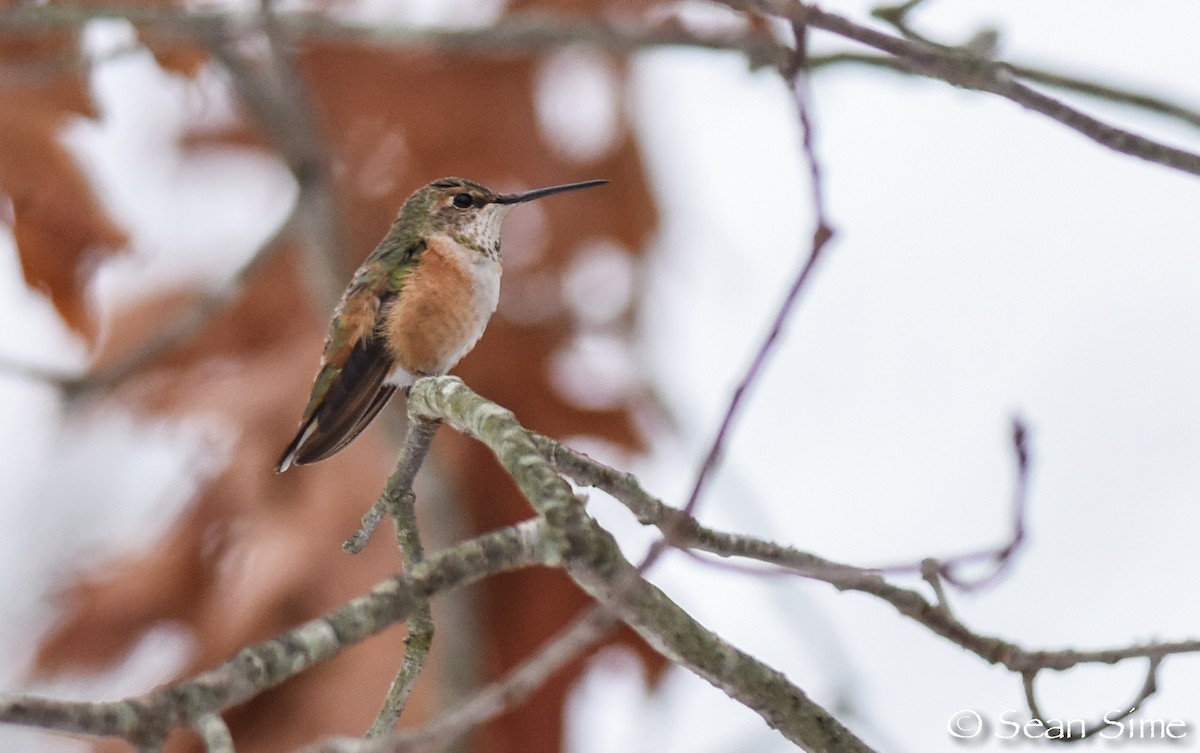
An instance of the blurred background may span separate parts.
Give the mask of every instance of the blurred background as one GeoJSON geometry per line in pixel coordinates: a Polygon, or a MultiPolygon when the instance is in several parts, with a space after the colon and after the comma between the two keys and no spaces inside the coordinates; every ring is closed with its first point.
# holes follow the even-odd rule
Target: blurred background
{"type": "MultiPolygon", "coordinates": [[[[305,403],[333,300],[412,190],[441,175],[463,175],[504,191],[599,177],[611,185],[522,207],[506,222],[501,306],[479,346],[454,372],[529,426],[639,475],[650,491],[680,504],[737,383],[806,253],[813,222],[793,96],[772,69],[752,69],[743,53],[660,46],[620,54],[588,44],[487,45],[430,36],[431,29],[476,30],[546,11],[580,22],[752,39],[776,31],[706,3],[348,0],[282,3],[281,14],[314,13],[275,58],[253,33],[217,44],[207,30],[163,22],[168,5],[138,5],[140,27],[112,17],[58,26],[0,25],[0,688],[80,698],[119,698],[196,671],[362,592],[400,566],[389,535],[352,558],[339,548],[385,481],[402,427],[402,401],[337,458],[278,477],[271,470],[305,403]],[[359,31],[323,34],[322,19],[359,31]]],[[[848,62],[813,72],[810,102],[835,240],[739,422],[698,516],[714,527],[753,533],[857,565],[889,565],[1004,543],[1014,482],[1010,419],[1027,421],[1033,458],[1027,544],[1007,577],[988,590],[950,597],[966,624],[1030,648],[1099,648],[1200,635],[1192,545],[1200,514],[1200,253],[1197,179],[1107,151],[1062,126],[994,97],[848,62]]],[[[711,629],[784,672],[882,751],[958,750],[946,724],[964,708],[991,720],[1026,717],[1020,678],[970,656],[870,598],[791,578],[754,578],[670,555],[651,577],[711,629]]],[[[473,740],[489,751],[776,751],[791,747],[756,716],[683,670],[669,668],[630,634],[620,634],[473,740]]],[[[1119,15],[1082,1],[936,2],[924,4],[910,20],[924,35],[951,45],[997,30],[1000,58],[1200,107],[1197,4],[1151,0],[1119,15]]],[[[541,571],[501,576],[435,604],[435,651],[402,724],[415,724],[522,660],[587,602],[564,576],[541,571]]],[[[398,628],[228,714],[240,751],[290,750],[323,734],[361,734],[376,712],[403,650],[398,628]]],[[[482,447],[442,430],[417,486],[423,535],[432,548],[527,517],[528,508],[482,447]]],[[[1097,718],[1136,697],[1144,662],[1039,677],[1043,711],[1056,719],[1097,718]]],[[[1200,734],[1200,660],[1168,659],[1144,716],[1188,722],[1187,750],[1200,734]]],[[[1200,151],[1196,123],[1063,92],[1086,112],[1172,145],[1200,151]]],[[[652,538],[615,502],[590,492],[592,510],[635,558],[652,538]]],[[[98,746],[5,727],[3,750],[83,750],[98,746]]],[[[812,31],[813,54],[855,49],[832,35],[812,31]]],[[[866,22],[872,5],[844,0],[820,5],[866,22]]],[[[255,8],[217,3],[186,7],[232,13],[249,27],[255,8]]],[[[197,742],[179,734],[171,750],[195,750],[197,742]]],[[[990,733],[971,747],[1004,747],[990,733]]]]}

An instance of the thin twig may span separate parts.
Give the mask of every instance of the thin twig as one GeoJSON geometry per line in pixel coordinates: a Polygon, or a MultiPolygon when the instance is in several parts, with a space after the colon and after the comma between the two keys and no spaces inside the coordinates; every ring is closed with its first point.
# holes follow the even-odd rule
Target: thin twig
{"type": "Polygon", "coordinates": [[[734,700],[750,708],[784,736],[806,750],[849,753],[870,751],[867,745],[781,673],[741,651],[702,625],[639,574],[638,568],[625,559],[610,534],[592,519],[567,483],[550,464],[542,458],[531,435],[510,412],[480,397],[453,376],[419,379],[409,392],[409,412],[432,418],[443,418],[450,426],[485,443],[516,483],[526,498],[559,536],[558,542],[548,535],[543,542],[550,553],[557,549],[567,573],[597,601],[613,612],[666,658],[705,679],[734,700]]]}
{"type": "MultiPolygon", "coordinates": [[[[1131,659],[1200,652],[1200,640],[1157,642],[1089,651],[1068,649],[1042,650],[1025,649],[1009,641],[972,630],[953,614],[945,601],[931,601],[918,591],[889,583],[878,570],[839,563],[791,547],[744,534],[719,531],[703,526],[693,517],[646,492],[635,477],[612,468],[544,436],[533,435],[539,451],[558,470],[579,485],[599,488],[627,507],[643,525],[655,525],[666,536],[669,530],[673,546],[703,551],[723,557],[737,557],[770,564],[800,576],[828,583],[836,588],[869,594],[892,606],[897,612],[989,662],[1019,673],[1035,670],[1065,671],[1086,663],[1110,665],[1131,659]]],[[[929,561],[925,570],[939,577],[940,563],[929,561]]]]}
{"type": "MultiPolygon", "coordinates": [[[[456,548],[435,553],[416,567],[386,580],[365,594],[323,615],[266,641],[241,648],[231,659],[213,668],[135,698],[111,702],[73,702],[16,694],[0,694],[0,722],[85,735],[120,737],[141,748],[158,749],[172,729],[241,704],[254,697],[407,618],[417,606],[436,594],[462,587],[492,574],[552,562],[557,553],[546,544],[548,525],[539,517],[460,543],[456,548]]],[[[212,721],[204,723],[213,735],[212,721]]]]}
{"type": "Polygon", "coordinates": [[[722,4],[738,10],[755,10],[790,21],[798,21],[901,58],[924,74],[963,88],[992,93],[1052,119],[1108,149],[1200,177],[1200,154],[1169,146],[1102,121],[1019,82],[1003,64],[959,48],[948,49],[891,35],[854,22],[842,16],[790,0],[716,0],[722,4]]]}
{"type": "Polygon", "coordinates": [[[908,15],[927,0],[909,0],[896,5],[881,5],[871,9],[871,15],[888,23],[906,38],[932,45],[937,44],[913,30],[908,23],[908,15]]]}
{"type": "Polygon", "coordinates": [[[193,728],[202,739],[207,753],[235,753],[234,743],[228,726],[218,713],[202,714],[192,725],[193,728]]]}
{"type": "Polygon", "coordinates": [[[682,509],[687,512],[694,510],[703,494],[710,479],[718,464],[733,426],[740,413],[746,395],[758,378],[813,273],[832,234],[827,226],[820,225],[810,248],[810,253],[800,271],[794,279],[777,311],[767,335],[760,345],[747,369],[735,387],[722,419],[696,475],[685,504],[682,509]]]}
{"type": "Polygon", "coordinates": [[[992,584],[1009,570],[1015,561],[1016,555],[1027,539],[1026,523],[1029,493],[1030,455],[1028,447],[1028,430],[1021,418],[1015,416],[1012,421],[1012,446],[1015,462],[1015,477],[1010,512],[1011,523],[1009,536],[1001,545],[964,553],[940,559],[927,558],[918,563],[892,565],[873,568],[876,572],[885,574],[920,573],[924,576],[931,562],[935,564],[939,578],[959,589],[967,591],[981,589],[992,584]],[[991,568],[978,576],[962,575],[964,568],[986,563],[991,568]]]}
{"type": "Polygon", "coordinates": [[[297,226],[307,208],[305,184],[301,184],[297,201],[285,221],[272,233],[228,282],[203,294],[176,318],[159,329],[154,336],[142,343],[131,352],[100,369],[61,383],[66,399],[79,400],[110,389],[144,368],[166,352],[195,335],[219,313],[241,294],[248,282],[280,251],[296,237],[297,226]]]}
{"type": "Polygon", "coordinates": [[[1200,127],[1200,110],[1183,106],[1160,96],[1143,93],[1066,74],[1046,70],[1038,67],[1014,63],[1001,63],[1004,67],[1016,76],[1059,89],[1085,95],[1101,100],[1133,107],[1179,120],[1191,126],[1200,127]]]}
{"type": "Polygon", "coordinates": [[[356,554],[363,550],[394,500],[398,499],[404,494],[411,492],[416,475],[428,452],[434,435],[439,425],[438,421],[415,416],[410,412],[405,438],[396,464],[380,496],[363,516],[359,530],[343,543],[343,548],[347,553],[356,554]]]}
{"type": "MultiPolygon", "coordinates": [[[[1191,126],[1200,127],[1200,109],[1185,106],[1164,97],[1087,79],[1030,65],[997,60],[997,65],[1002,66],[1015,76],[1062,90],[1172,118],[1191,126]]],[[[922,70],[900,58],[888,55],[842,52],[810,57],[810,66],[814,70],[845,64],[865,65],[912,75],[926,75],[922,70]]]]}
{"type": "MultiPolygon", "coordinates": [[[[1157,654],[1148,655],[1148,666],[1143,684],[1133,700],[1121,708],[1120,713],[1106,712],[1101,720],[1088,725],[1077,734],[1068,724],[1062,737],[1054,738],[1058,741],[1066,743],[1087,739],[1132,716],[1139,710],[1144,702],[1158,691],[1157,678],[1158,670],[1164,657],[1157,654]]],[[[1022,673],[1023,688],[1027,704],[1033,719],[1046,723],[1049,718],[1043,713],[1037,701],[1034,683],[1039,670],[1033,669],[1022,673]]]]}
{"type": "Polygon", "coordinates": [[[921,567],[922,578],[930,585],[935,597],[934,607],[949,616],[950,612],[949,602],[943,584],[943,574],[941,565],[936,559],[930,558],[923,561],[921,567]]]}
{"type": "Polygon", "coordinates": [[[816,225],[804,264],[794,279],[774,317],[771,326],[737,385],[727,406],[720,424],[693,482],[691,491],[681,510],[687,515],[693,513],[719,460],[733,425],[740,412],[745,396],[762,372],[813,273],[833,232],[826,217],[820,166],[813,145],[813,128],[810,116],[804,59],[805,35],[802,26],[796,26],[797,45],[796,63],[791,73],[791,80],[802,132],[802,148],[808,167],[810,189],[816,225]]]}
{"type": "Polygon", "coordinates": [[[400,731],[384,739],[372,740],[368,745],[356,740],[332,739],[306,749],[299,753],[397,753],[434,745],[444,745],[521,703],[555,674],[601,639],[618,620],[610,613],[598,607],[590,610],[552,638],[525,661],[497,681],[481,689],[456,708],[444,713],[415,729],[400,731]]]}
{"type": "MultiPolygon", "coordinates": [[[[390,688],[380,711],[367,732],[367,738],[377,738],[391,733],[402,714],[412,690],[427,660],[434,635],[434,624],[429,600],[416,605],[408,620],[408,634],[405,640],[405,656],[401,667],[390,688]]],[[[425,558],[418,530],[415,509],[415,495],[410,488],[396,495],[384,494],[395,525],[396,540],[402,554],[404,569],[412,569],[425,558]]]]}
{"type": "MultiPolygon", "coordinates": [[[[229,282],[202,295],[195,303],[131,353],[100,370],[67,381],[57,380],[68,399],[78,399],[109,389],[154,361],[161,355],[198,332],[243,291],[247,282],[281,249],[296,241],[320,259],[340,259],[339,229],[334,214],[331,184],[324,146],[313,125],[315,121],[297,76],[270,32],[273,28],[270,13],[265,10],[262,25],[267,39],[271,65],[265,68],[247,59],[232,21],[233,15],[173,13],[177,19],[187,19],[188,38],[202,42],[227,71],[240,100],[278,150],[296,179],[298,190],[296,202],[283,224],[268,238],[229,282]]],[[[41,15],[16,9],[0,10],[0,22],[10,34],[16,28],[36,28],[41,15]]],[[[89,17],[63,5],[43,11],[48,18],[78,24],[89,17]]],[[[322,287],[340,289],[343,275],[328,272],[319,278],[337,280],[322,287]]],[[[324,290],[330,309],[337,294],[324,290]]],[[[125,9],[135,17],[139,12],[133,7],[125,9]]]]}
{"type": "MultiPolygon", "coordinates": [[[[693,514],[720,459],[746,396],[762,372],[779,339],[785,325],[791,317],[819,262],[828,243],[834,234],[826,215],[820,163],[815,152],[807,79],[807,37],[805,24],[797,20],[793,25],[796,47],[793,57],[781,67],[780,72],[792,88],[802,135],[801,145],[808,169],[809,187],[816,226],[807,253],[807,257],[775,314],[771,326],[733,392],[718,428],[709,445],[708,450],[695,476],[690,492],[682,509],[683,514],[689,516],[693,514]]],[[[662,554],[670,543],[673,533],[668,526],[663,539],[652,546],[637,569],[644,573],[662,554]]]]}

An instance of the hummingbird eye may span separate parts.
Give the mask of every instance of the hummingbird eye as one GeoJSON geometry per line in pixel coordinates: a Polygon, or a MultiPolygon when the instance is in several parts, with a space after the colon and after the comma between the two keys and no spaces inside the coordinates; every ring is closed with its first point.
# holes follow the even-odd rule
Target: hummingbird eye
{"type": "Polygon", "coordinates": [[[452,202],[454,206],[461,209],[465,209],[471,207],[474,203],[474,199],[469,193],[458,193],[453,197],[452,202]]]}

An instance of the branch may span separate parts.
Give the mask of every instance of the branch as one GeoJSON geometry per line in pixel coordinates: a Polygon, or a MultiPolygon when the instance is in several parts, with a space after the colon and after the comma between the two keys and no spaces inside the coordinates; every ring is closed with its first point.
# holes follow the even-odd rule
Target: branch
{"type": "Polygon", "coordinates": [[[166,686],[141,697],[112,702],[77,702],[0,693],[0,721],[78,734],[120,737],[141,748],[157,749],[175,726],[194,725],[215,745],[222,737],[210,716],[245,701],[319,663],[332,659],[345,649],[407,618],[418,606],[436,594],[466,585],[492,574],[545,563],[548,555],[541,542],[546,524],[535,519],[481,536],[436,554],[410,570],[385,581],[363,596],[274,638],[239,650],[230,660],[193,677],[166,686]]]}
{"type": "Polygon", "coordinates": [[[891,574],[919,572],[935,590],[940,589],[942,580],[962,590],[976,590],[992,584],[1011,567],[1019,550],[1026,540],[1026,518],[1027,514],[1030,462],[1027,427],[1019,417],[1012,420],[1012,446],[1017,469],[1011,506],[1011,529],[1007,541],[999,546],[960,554],[944,559],[927,558],[916,564],[897,565],[875,568],[876,572],[891,574]],[[971,578],[959,573],[962,569],[981,562],[991,566],[989,572],[971,578]]]}
{"type": "MultiPolygon", "coordinates": [[[[421,47],[452,54],[494,56],[507,53],[529,53],[583,43],[621,54],[661,47],[688,47],[721,51],[735,51],[744,54],[754,67],[777,66],[790,56],[792,52],[763,33],[700,35],[675,24],[653,27],[608,24],[532,12],[513,14],[491,27],[446,29],[373,23],[362,24],[304,12],[276,12],[272,14],[278,33],[288,41],[325,40],[391,49],[421,47]]],[[[223,12],[188,10],[163,6],[46,5],[37,7],[11,6],[0,9],[0,31],[25,33],[82,25],[95,19],[116,18],[177,35],[185,39],[231,26],[253,31],[254,25],[243,16],[223,12]]],[[[8,82],[0,77],[0,87],[8,82]]]]}
{"type": "Polygon", "coordinates": [[[363,517],[359,530],[342,545],[346,553],[357,554],[363,550],[385,514],[405,495],[412,492],[414,480],[428,452],[439,422],[415,416],[410,412],[404,441],[397,463],[388,479],[383,492],[363,517]]]}
{"type": "Polygon", "coordinates": [[[304,224],[298,236],[311,279],[317,283],[311,292],[324,310],[333,310],[353,269],[340,251],[344,244],[333,188],[333,180],[327,146],[316,125],[317,119],[304,84],[290,55],[297,48],[285,32],[286,18],[277,12],[275,0],[260,0],[256,24],[244,25],[244,21],[228,15],[214,23],[201,24],[195,33],[229,73],[238,98],[285,161],[298,182],[309,186],[308,206],[299,219],[304,224]],[[265,56],[256,56],[253,50],[265,49],[265,56]],[[247,38],[256,34],[255,44],[247,44],[247,38]]]}
{"type": "Polygon", "coordinates": [[[215,713],[200,716],[193,724],[193,728],[202,739],[208,753],[234,753],[235,749],[229,728],[220,715],[215,713]]]}
{"type": "MultiPolygon", "coordinates": [[[[1200,127],[1200,110],[1180,105],[1164,97],[1086,79],[1081,77],[1014,62],[997,61],[997,65],[1002,66],[1014,76],[1065,91],[1127,106],[1175,119],[1194,127],[1200,127]]],[[[810,68],[814,70],[845,64],[854,64],[880,68],[906,74],[924,75],[923,71],[902,59],[887,55],[840,52],[810,57],[810,68]]]]}
{"type": "Polygon", "coordinates": [[[949,49],[890,35],[858,24],[842,16],[790,0],[716,0],[721,4],[740,11],[757,11],[795,23],[821,29],[895,56],[926,75],[963,88],[992,93],[1053,119],[1108,149],[1200,177],[1200,155],[1163,144],[1106,123],[1017,81],[1004,64],[958,48],[949,49]]]}
{"type": "MultiPolygon", "coordinates": [[[[1157,692],[1157,673],[1163,659],[1162,655],[1154,654],[1148,656],[1148,665],[1145,679],[1141,688],[1133,700],[1121,708],[1126,709],[1114,716],[1112,712],[1107,712],[1099,722],[1095,722],[1083,729],[1077,736],[1068,725],[1063,737],[1058,739],[1062,742],[1073,742],[1091,737],[1112,725],[1132,716],[1141,707],[1144,702],[1157,692]]],[[[1038,672],[1036,669],[1023,673],[1023,686],[1027,704],[1034,719],[1044,722],[1049,718],[1043,714],[1037,701],[1034,683],[1038,672]]]]}
{"type": "MultiPolygon", "coordinates": [[[[809,185],[815,221],[815,226],[806,259],[793,281],[774,317],[771,326],[733,392],[722,419],[696,475],[689,495],[682,509],[685,516],[693,514],[711,476],[715,470],[745,397],[762,372],[779,339],[786,322],[790,319],[820,260],[827,245],[834,233],[826,214],[820,163],[815,152],[807,79],[808,72],[806,27],[801,20],[792,24],[797,47],[792,57],[780,68],[780,72],[792,89],[802,136],[801,147],[808,167],[809,185]]],[[[644,573],[660,556],[672,538],[672,531],[666,530],[662,540],[655,543],[637,569],[644,573]]]]}
{"type": "MultiPolygon", "coordinates": [[[[405,570],[415,568],[424,558],[424,550],[420,539],[415,510],[415,495],[413,488],[415,477],[427,454],[440,422],[409,415],[405,438],[397,463],[381,495],[364,516],[360,530],[342,546],[351,555],[360,552],[365,546],[385,510],[391,513],[395,527],[396,538],[405,570]]],[[[367,732],[367,739],[385,736],[394,729],[407,703],[408,698],[427,660],[434,636],[434,626],[430,603],[426,600],[415,609],[408,622],[409,632],[405,640],[405,657],[400,670],[390,687],[381,710],[367,732]]]]}
{"type": "Polygon", "coordinates": [[[643,525],[654,525],[678,547],[697,550],[725,557],[739,557],[770,564],[797,575],[824,582],[842,591],[855,591],[877,597],[903,615],[992,664],[998,664],[1017,674],[1046,670],[1065,671],[1083,664],[1113,665],[1129,659],[1163,657],[1177,654],[1200,653],[1200,639],[1148,643],[1094,651],[1025,649],[1009,641],[972,630],[960,621],[941,598],[931,602],[919,591],[891,584],[879,571],[835,562],[795,548],[747,535],[718,531],[701,525],[694,517],[666,504],[643,489],[637,479],[545,437],[534,434],[534,441],[548,462],[578,484],[600,489],[626,506],[643,525]]]}
{"type": "MultiPolygon", "coordinates": [[[[405,656],[399,672],[390,687],[382,708],[367,732],[367,738],[381,737],[391,732],[402,714],[412,690],[426,662],[434,635],[434,624],[429,600],[425,600],[416,605],[408,620],[408,634],[405,639],[405,656]]],[[[409,571],[424,560],[424,552],[417,526],[415,510],[415,495],[410,488],[394,498],[385,491],[385,496],[391,502],[390,507],[395,526],[397,543],[401,551],[404,569],[409,571]]],[[[434,431],[438,424],[431,424],[434,431]]]]}
{"type": "Polygon", "coordinates": [[[480,690],[458,708],[440,715],[417,729],[400,731],[385,740],[362,740],[351,738],[331,738],[298,753],[395,753],[431,745],[444,745],[521,703],[548,679],[605,635],[617,620],[600,606],[592,609],[545,644],[532,656],[500,680],[480,690]]]}
{"type": "Polygon", "coordinates": [[[308,193],[312,190],[301,181],[296,204],[280,227],[255,251],[251,258],[227,283],[208,291],[173,320],[165,324],[153,337],[142,343],[132,352],[99,370],[57,382],[68,400],[79,400],[110,389],[149,365],[160,356],[192,337],[241,294],[247,282],[280,251],[297,236],[299,223],[309,207],[308,193]]]}
{"type": "MultiPolygon", "coordinates": [[[[279,36],[291,42],[316,39],[356,43],[388,49],[423,47],[457,55],[490,55],[537,52],[573,44],[587,44],[619,54],[662,47],[679,47],[738,52],[746,56],[751,68],[782,67],[794,52],[760,33],[709,35],[695,34],[677,25],[648,28],[566,20],[546,14],[516,13],[493,26],[475,29],[445,29],[379,24],[361,24],[301,13],[273,13],[279,36]]],[[[160,6],[93,6],[21,5],[0,9],[0,28],[8,33],[31,32],[84,24],[98,18],[120,18],[187,39],[212,26],[235,23],[252,30],[245,18],[223,13],[190,11],[160,6]]],[[[986,58],[991,65],[1024,79],[1173,117],[1193,125],[1200,125],[1200,112],[1159,97],[1032,66],[986,58]]],[[[868,41],[858,38],[859,32],[878,33],[843,19],[854,31],[827,29],[889,53],[885,56],[841,52],[809,58],[811,70],[833,64],[854,63],[931,76],[962,86],[953,74],[936,75],[907,55],[886,50],[878,40],[868,41]]],[[[0,74],[0,87],[22,85],[35,76],[48,77],[94,66],[137,49],[123,48],[90,59],[65,61],[58,65],[26,64],[0,74]]],[[[972,49],[915,41],[911,29],[904,27],[913,46],[909,50],[917,56],[931,52],[957,59],[970,56],[972,49]]],[[[765,12],[788,16],[801,12],[782,0],[775,0],[765,12]]],[[[720,0],[739,11],[751,7],[760,0],[720,0]]],[[[811,26],[828,28],[820,19],[811,26]]],[[[812,7],[808,12],[830,17],[812,7]]],[[[895,24],[888,15],[876,15],[895,24]]]]}
{"type": "MultiPolygon", "coordinates": [[[[260,20],[270,65],[259,65],[249,58],[233,16],[217,14],[193,14],[178,10],[167,10],[162,17],[172,16],[189,38],[202,43],[227,71],[233,87],[243,105],[289,167],[298,185],[297,199],[288,217],[228,283],[204,293],[199,300],[130,354],[99,371],[72,378],[49,378],[63,389],[68,399],[78,399],[115,386],[200,330],[242,293],[247,282],[288,242],[299,242],[320,272],[316,277],[324,282],[321,297],[331,310],[346,276],[337,266],[342,261],[339,226],[336,219],[327,157],[302,85],[276,39],[274,18],[267,5],[260,20]]],[[[137,8],[108,9],[92,15],[75,6],[45,6],[41,9],[6,8],[0,12],[0,29],[7,33],[82,24],[90,18],[138,16],[137,8]]]]}
{"type": "Polygon", "coordinates": [[[668,659],[698,674],[729,696],[753,710],[788,739],[807,750],[865,753],[871,749],[782,674],[724,641],[702,625],[639,574],[638,570],[622,555],[611,535],[590,518],[570,487],[540,455],[530,433],[519,424],[511,412],[478,396],[455,377],[420,378],[409,390],[409,412],[432,419],[440,418],[456,429],[480,440],[488,447],[552,530],[543,538],[548,556],[559,555],[568,573],[604,606],[610,609],[668,659]],[[610,598],[619,591],[620,599],[610,598]]]}

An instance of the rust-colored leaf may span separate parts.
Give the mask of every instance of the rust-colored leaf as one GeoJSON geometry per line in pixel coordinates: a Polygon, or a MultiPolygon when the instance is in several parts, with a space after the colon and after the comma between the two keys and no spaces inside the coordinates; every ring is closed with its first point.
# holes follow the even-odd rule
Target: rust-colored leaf
{"type": "Polygon", "coordinates": [[[48,295],[66,322],[80,333],[91,334],[86,298],[87,275],[102,258],[125,245],[126,235],[107,214],[82,170],[60,141],[60,129],[72,117],[94,114],[78,64],[78,37],[70,31],[25,36],[7,35],[0,37],[0,70],[10,74],[0,97],[0,190],[11,201],[14,232],[26,282],[48,295]]]}
{"type": "MultiPolygon", "coordinates": [[[[295,253],[287,250],[264,266],[233,305],[212,319],[197,336],[163,354],[108,397],[141,414],[172,417],[210,415],[238,432],[230,465],[199,492],[191,509],[151,552],[117,565],[67,591],[68,618],[41,648],[42,671],[95,666],[97,656],[119,653],[159,619],[175,619],[193,631],[200,651],[188,671],[224,660],[240,645],[314,616],[368,587],[398,566],[393,543],[380,534],[364,556],[348,557],[338,547],[382,486],[394,458],[383,426],[372,426],[344,454],[276,477],[271,467],[295,428],[320,352],[328,312],[312,310],[295,253]]],[[[394,52],[344,42],[309,41],[295,53],[331,154],[346,263],[355,267],[382,236],[406,194],[441,175],[463,175],[504,190],[600,177],[613,181],[605,189],[557,197],[512,218],[505,244],[538,246],[538,255],[505,269],[505,290],[533,290],[539,280],[558,280],[582,242],[607,238],[637,253],[653,230],[656,214],[636,144],[622,115],[616,146],[591,161],[567,158],[544,141],[533,91],[541,56],[453,57],[429,51],[394,52]]],[[[498,313],[478,347],[456,370],[475,390],[514,410],[523,423],[553,436],[592,435],[632,450],[640,443],[627,405],[594,411],[574,404],[555,389],[548,366],[575,335],[573,320],[551,283],[540,319],[516,321],[498,313]]],[[[399,635],[389,633],[229,714],[239,751],[283,750],[328,733],[362,733],[400,659],[399,635]]],[[[519,663],[590,602],[562,573],[538,569],[488,580],[477,589],[479,653],[486,681],[519,663]]],[[[467,518],[467,536],[528,517],[532,511],[484,448],[464,437],[443,430],[421,475],[427,482],[443,474],[436,508],[467,518]]],[[[563,702],[581,664],[548,683],[534,699],[488,727],[480,738],[489,750],[551,753],[561,749],[563,702]]],[[[111,322],[100,363],[109,363],[146,341],[192,299],[191,293],[160,293],[111,322]]],[[[440,699],[436,668],[423,675],[407,724],[419,720],[440,699]]],[[[184,144],[255,143],[257,137],[235,127],[228,131],[191,134],[184,144]]],[[[654,675],[664,662],[626,630],[613,637],[638,651],[654,675]]],[[[452,641],[455,624],[440,625],[434,653],[452,641]]],[[[180,735],[171,750],[194,750],[194,741],[180,735]]],[[[600,4],[571,5],[579,14],[600,4]]],[[[431,530],[441,521],[421,521],[431,530]]]]}

